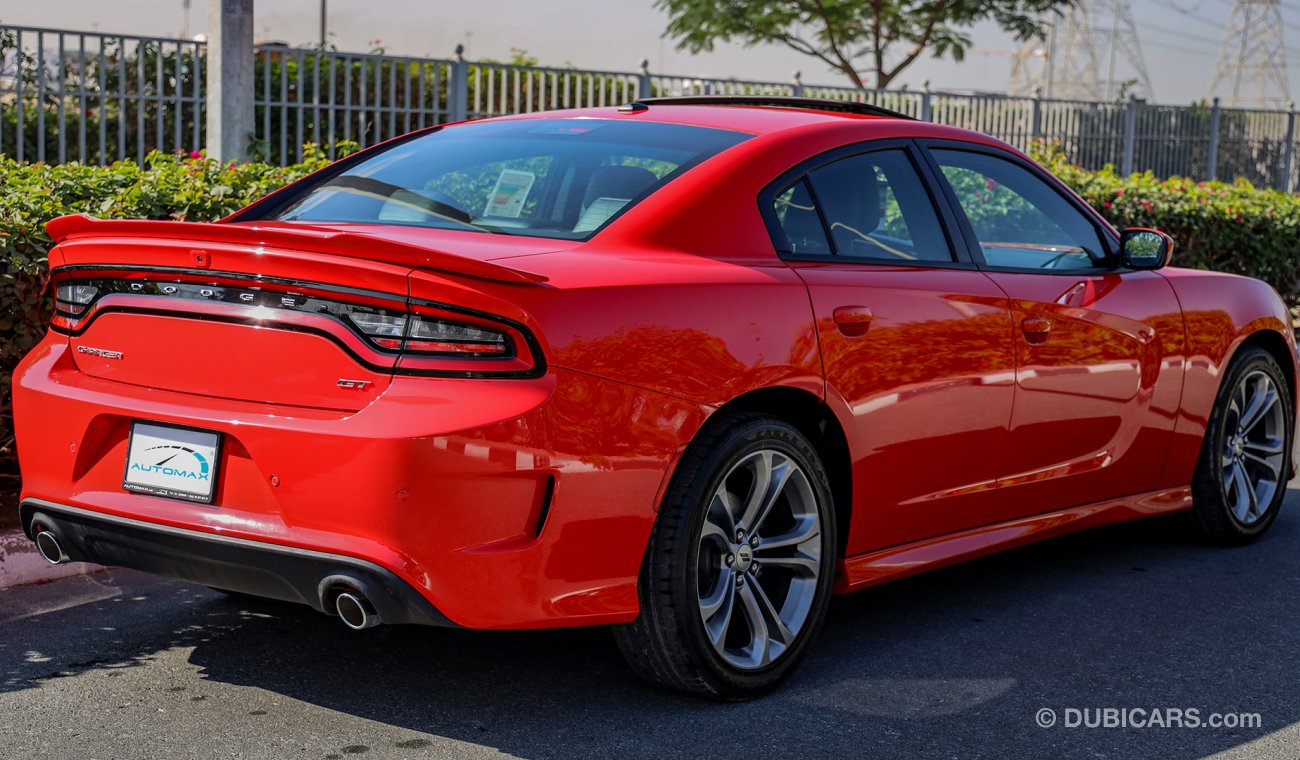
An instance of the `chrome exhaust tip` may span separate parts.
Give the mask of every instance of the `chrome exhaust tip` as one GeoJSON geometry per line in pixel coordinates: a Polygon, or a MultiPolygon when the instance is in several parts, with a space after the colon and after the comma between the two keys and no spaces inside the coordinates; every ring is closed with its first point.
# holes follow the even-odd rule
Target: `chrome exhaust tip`
{"type": "Polygon", "coordinates": [[[358,592],[344,591],[336,596],[334,600],[334,607],[339,617],[346,626],[353,630],[361,630],[379,625],[382,621],[374,608],[366,598],[358,592]]]}
{"type": "Polygon", "coordinates": [[[57,537],[53,532],[46,530],[36,534],[35,541],[38,550],[44,559],[50,563],[56,565],[70,561],[57,537]]]}

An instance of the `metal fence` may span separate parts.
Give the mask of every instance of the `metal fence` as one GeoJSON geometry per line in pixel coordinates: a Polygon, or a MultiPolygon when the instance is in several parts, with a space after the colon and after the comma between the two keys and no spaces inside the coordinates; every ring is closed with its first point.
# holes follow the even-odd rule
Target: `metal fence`
{"type": "Polygon", "coordinates": [[[445,60],[293,49],[280,46],[259,46],[255,52],[255,134],[253,156],[282,164],[302,161],[304,144],[313,143],[324,147],[332,159],[335,146],[341,141],[369,145],[422,127],[452,121],[452,61],[445,60]]]}
{"type": "MultiPolygon", "coordinates": [[[[1159,176],[1235,180],[1295,190],[1295,111],[1254,111],[1219,108],[1217,104],[1184,106],[1148,104],[1141,101],[1091,102],[933,91],[880,91],[789,82],[773,82],[663,75],[642,69],[628,72],[539,67],[452,58],[435,59],[260,45],[255,49],[255,127],[251,153],[257,158],[282,164],[299,161],[306,143],[319,144],[331,157],[340,140],[366,145],[418,128],[463,119],[554,109],[614,105],[650,95],[707,94],[794,95],[873,103],[922,119],[982,131],[1023,149],[1036,140],[1055,142],[1071,162],[1093,170],[1110,163],[1125,172],[1149,170],[1159,176]]],[[[151,150],[191,152],[205,145],[205,44],[190,40],[0,25],[0,152],[22,160],[103,163],[124,159],[142,161],[151,150]]]]}

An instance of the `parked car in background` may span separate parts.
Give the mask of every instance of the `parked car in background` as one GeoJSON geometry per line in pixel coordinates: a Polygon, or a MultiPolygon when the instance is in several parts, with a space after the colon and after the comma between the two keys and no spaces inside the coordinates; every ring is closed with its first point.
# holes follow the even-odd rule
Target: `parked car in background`
{"type": "Polygon", "coordinates": [[[1210,539],[1235,544],[1257,539],[1276,518],[1292,467],[1297,362],[1287,309],[1269,286],[1248,278],[1168,267],[1173,241],[1155,229],[1116,230],[1028,157],[995,139],[856,104],[778,98],[682,98],[494,119],[422,130],[353,155],[214,224],[57,218],[48,225],[57,312],[47,338],[24,360],[13,382],[25,530],[51,561],[83,560],[141,569],[244,594],[305,603],[358,629],[396,622],[497,630],[609,624],[636,672],[675,689],[728,700],[760,695],[786,677],[809,649],[833,595],[1082,528],[1182,510],[1210,539]]]}

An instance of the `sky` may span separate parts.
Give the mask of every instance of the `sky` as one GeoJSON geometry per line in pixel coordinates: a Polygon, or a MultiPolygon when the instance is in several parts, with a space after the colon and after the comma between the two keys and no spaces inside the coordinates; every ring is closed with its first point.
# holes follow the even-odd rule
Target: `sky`
{"type": "MultiPolygon", "coordinates": [[[[712,53],[695,56],[676,50],[673,41],[661,38],[668,19],[647,0],[327,0],[331,42],[340,50],[367,51],[378,45],[395,54],[449,57],[457,44],[466,44],[468,58],[509,59],[512,47],[526,50],[543,64],[632,71],[646,58],[655,73],[786,81],[799,69],[806,83],[847,85],[847,78],[818,61],[779,46],[721,45],[712,53]]],[[[1139,0],[1128,4],[1133,13],[1157,102],[1186,103],[1205,97],[1232,0],[1139,0]]],[[[184,0],[57,0],[41,3],[0,0],[0,23],[171,36],[185,29],[184,0]]],[[[973,28],[974,48],[963,63],[921,58],[895,82],[916,89],[928,80],[934,90],[1005,91],[1011,66],[1010,53],[1021,46],[991,23],[973,28]]],[[[314,44],[318,35],[320,0],[254,0],[257,38],[299,45],[314,44]]],[[[1284,31],[1292,50],[1288,56],[1293,95],[1300,91],[1300,0],[1283,0],[1284,31]]],[[[207,0],[193,0],[187,28],[191,36],[206,30],[207,0]]],[[[1127,78],[1122,60],[1116,80],[1127,78]]]]}

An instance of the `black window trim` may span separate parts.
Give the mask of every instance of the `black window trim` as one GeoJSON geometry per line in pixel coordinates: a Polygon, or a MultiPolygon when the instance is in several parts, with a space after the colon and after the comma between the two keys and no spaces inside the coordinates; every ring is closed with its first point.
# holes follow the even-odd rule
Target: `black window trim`
{"type": "Polygon", "coordinates": [[[1003,149],[978,143],[946,139],[922,139],[916,141],[921,154],[936,182],[936,186],[954,212],[956,217],[955,228],[964,239],[963,244],[967,255],[981,271],[1064,276],[1111,274],[1121,274],[1131,271],[1120,264],[1119,238],[1110,226],[1099,223],[1094,210],[1075,196],[1064,189],[1060,181],[1037,165],[1003,149]],[[1105,246],[1106,263],[1091,268],[1049,269],[1026,267],[991,266],[985,259],[976,234],[952,187],[943,176],[940,164],[931,151],[936,149],[961,151],[984,154],[1007,161],[1026,170],[1042,181],[1084,217],[1097,233],[1099,241],[1105,246]]]}
{"type": "Polygon", "coordinates": [[[800,162],[777,177],[759,192],[758,201],[761,215],[776,253],[782,261],[832,263],[844,265],[901,267],[913,269],[978,269],[970,256],[967,241],[962,237],[948,197],[941,192],[928,158],[914,139],[906,138],[892,138],[854,143],[829,150],[800,162]],[[953,261],[925,260],[907,261],[895,259],[859,257],[834,254],[798,254],[789,250],[789,243],[775,210],[775,199],[784,191],[801,180],[805,182],[815,206],[829,245],[835,251],[835,244],[812,183],[805,181],[811,172],[839,160],[887,150],[902,150],[912,164],[939,220],[953,261]]]}

